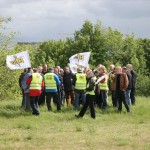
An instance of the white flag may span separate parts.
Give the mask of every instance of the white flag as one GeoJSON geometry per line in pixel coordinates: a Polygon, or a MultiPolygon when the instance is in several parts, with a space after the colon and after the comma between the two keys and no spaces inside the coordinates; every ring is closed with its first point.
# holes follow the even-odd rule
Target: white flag
{"type": "Polygon", "coordinates": [[[8,55],[6,59],[6,63],[7,65],[11,70],[18,69],[30,68],[31,66],[30,60],[29,56],[28,51],[23,51],[25,52],[21,52],[13,55],[8,55]]]}
{"type": "Polygon", "coordinates": [[[79,53],[74,55],[69,58],[70,64],[69,65],[72,72],[75,73],[77,72],[77,68],[80,68],[84,70],[85,67],[89,67],[89,64],[88,64],[91,52],[85,52],[83,53],[79,53]]]}

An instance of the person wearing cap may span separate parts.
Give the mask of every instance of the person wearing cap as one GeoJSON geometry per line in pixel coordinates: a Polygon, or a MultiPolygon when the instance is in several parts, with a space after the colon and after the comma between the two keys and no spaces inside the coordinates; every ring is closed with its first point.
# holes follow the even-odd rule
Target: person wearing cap
{"type": "Polygon", "coordinates": [[[86,89],[86,74],[84,73],[83,72],[81,68],[77,68],[77,72],[75,76],[74,75],[73,84],[75,88],[75,103],[74,101],[75,110],[78,111],[79,105],[79,101],[81,97],[82,102],[83,106],[86,100],[86,93],[85,95],[86,89]]]}

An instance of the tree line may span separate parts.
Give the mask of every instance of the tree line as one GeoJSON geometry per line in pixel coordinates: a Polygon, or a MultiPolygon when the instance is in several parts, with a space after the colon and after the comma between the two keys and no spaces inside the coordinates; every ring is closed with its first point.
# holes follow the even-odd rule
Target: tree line
{"type": "MultiPolygon", "coordinates": [[[[16,45],[11,49],[7,49],[8,46],[14,38],[13,32],[6,36],[0,31],[0,68],[1,69],[0,76],[0,80],[1,84],[0,89],[0,99],[6,98],[8,94],[10,96],[16,95],[17,96],[20,92],[18,84],[18,79],[20,74],[22,70],[10,71],[5,64],[6,56],[10,54],[14,54],[28,49],[29,51],[32,67],[36,67],[46,63],[50,67],[54,66],[58,66],[58,65],[62,67],[67,66],[69,62],[69,58],[73,55],[77,53],[84,52],[91,52],[91,55],[89,63],[91,68],[96,68],[100,64],[104,64],[108,69],[110,64],[119,65],[123,66],[129,63],[133,65],[138,77],[137,80],[137,95],[141,95],[148,96],[150,95],[150,66],[149,68],[150,62],[150,39],[135,38],[134,34],[126,35],[122,34],[120,31],[112,29],[111,27],[104,27],[100,21],[97,21],[94,25],[90,20],[86,20],[80,29],[75,31],[73,36],[65,39],[54,40],[52,39],[38,43],[35,45],[16,45]]],[[[0,19],[0,28],[4,27],[3,26],[4,20],[0,19]]]]}

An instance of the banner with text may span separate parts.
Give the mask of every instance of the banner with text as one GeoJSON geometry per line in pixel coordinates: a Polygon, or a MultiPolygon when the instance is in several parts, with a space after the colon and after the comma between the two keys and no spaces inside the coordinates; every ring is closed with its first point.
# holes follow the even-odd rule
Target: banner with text
{"type": "Polygon", "coordinates": [[[89,64],[88,64],[90,57],[91,52],[82,52],[84,53],[79,53],[74,55],[69,58],[70,63],[69,64],[70,68],[73,73],[76,73],[77,72],[77,68],[80,68],[84,70],[85,67],[89,67],[89,64]]]}
{"type": "Polygon", "coordinates": [[[30,60],[29,56],[28,51],[24,51],[13,55],[8,55],[6,58],[6,63],[7,65],[11,70],[18,69],[30,68],[31,66],[30,60]]]}

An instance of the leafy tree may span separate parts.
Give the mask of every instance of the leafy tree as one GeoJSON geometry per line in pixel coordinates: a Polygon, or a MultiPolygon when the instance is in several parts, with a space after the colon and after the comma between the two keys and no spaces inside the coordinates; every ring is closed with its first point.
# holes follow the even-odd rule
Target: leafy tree
{"type": "Polygon", "coordinates": [[[150,75],[150,39],[140,39],[141,43],[142,46],[144,50],[144,54],[146,66],[146,70],[145,74],[148,75],[150,75]]]}

